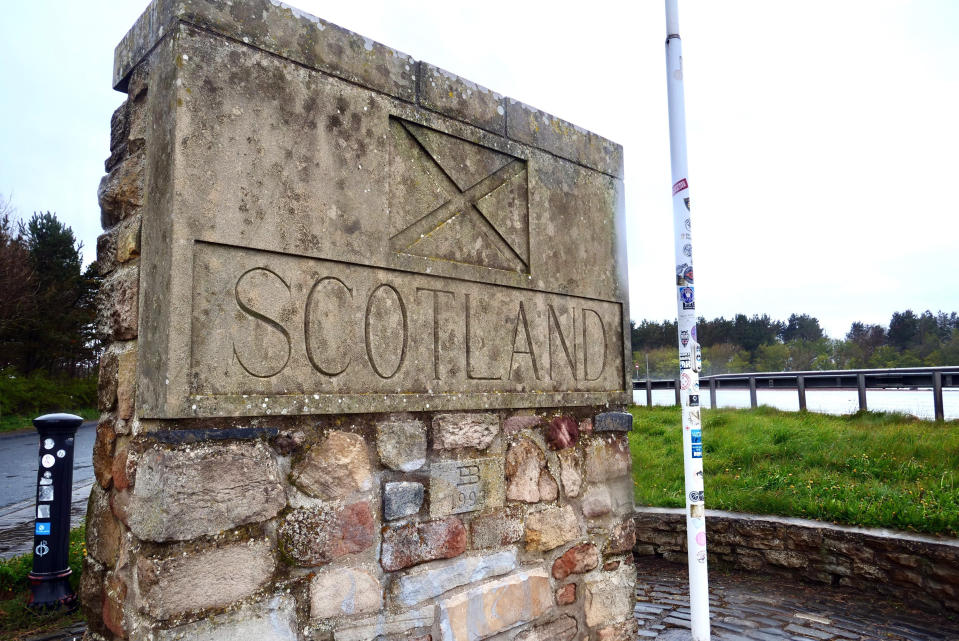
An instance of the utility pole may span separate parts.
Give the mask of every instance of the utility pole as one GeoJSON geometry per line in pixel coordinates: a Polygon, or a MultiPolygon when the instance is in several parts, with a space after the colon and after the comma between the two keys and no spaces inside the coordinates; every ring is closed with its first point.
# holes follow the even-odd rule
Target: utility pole
{"type": "Polygon", "coordinates": [[[667,37],[666,41],[668,97],[676,273],[677,317],[684,464],[691,631],[693,641],[709,641],[710,636],[704,496],[702,426],[700,410],[699,376],[701,365],[696,327],[696,316],[686,139],[682,52],[679,33],[677,0],[666,0],[667,37]]]}

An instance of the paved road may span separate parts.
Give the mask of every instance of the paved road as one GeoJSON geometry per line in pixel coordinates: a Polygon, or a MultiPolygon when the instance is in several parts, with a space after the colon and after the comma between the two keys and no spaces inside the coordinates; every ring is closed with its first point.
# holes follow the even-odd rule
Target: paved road
{"type": "MultiPolygon", "coordinates": [[[[711,638],[715,641],[952,641],[959,639],[959,616],[955,613],[932,614],[915,610],[895,601],[854,591],[850,589],[794,583],[775,577],[735,572],[725,573],[710,569],[711,638]]],[[[686,566],[644,559],[638,562],[637,600],[634,613],[639,624],[638,641],[681,641],[689,639],[690,616],[686,566]]]]}
{"type": "MultiPolygon", "coordinates": [[[[0,434],[0,515],[0,557],[5,558],[28,550],[32,541],[31,526],[34,518],[33,511],[37,473],[39,440],[36,431],[29,431],[0,434]]],[[[92,451],[96,430],[96,421],[83,422],[77,433],[74,456],[74,478],[73,507],[71,511],[73,525],[82,520],[90,487],[93,481],[92,451]]]]}

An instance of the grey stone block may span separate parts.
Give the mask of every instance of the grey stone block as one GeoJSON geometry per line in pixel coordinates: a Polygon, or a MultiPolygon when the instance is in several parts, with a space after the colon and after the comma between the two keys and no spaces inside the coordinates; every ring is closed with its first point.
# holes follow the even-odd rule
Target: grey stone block
{"type": "Polygon", "coordinates": [[[608,432],[612,431],[623,432],[628,432],[632,430],[633,422],[633,417],[630,413],[624,412],[606,412],[597,415],[594,419],[594,430],[597,432],[608,432]]]}
{"type": "Polygon", "coordinates": [[[386,482],[383,488],[383,511],[385,520],[392,520],[416,514],[421,508],[424,498],[424,488],[422,484],[415,482],[386,482]]]}

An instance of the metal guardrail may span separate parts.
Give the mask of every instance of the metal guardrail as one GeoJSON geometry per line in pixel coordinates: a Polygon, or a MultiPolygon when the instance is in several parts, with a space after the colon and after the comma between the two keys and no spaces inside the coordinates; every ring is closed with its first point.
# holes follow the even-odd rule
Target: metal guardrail
{"type": "MultiPolygon", "coordinates": [[[[757,407],[757,389],[797,389],[800,410],[806,410],[806,389],[856,389],[858,393],[859,410],[867,410],[866,389],[902,389],[931,388],[933,396],[935,420],[944,421],[943,388],[959,387],[959,366],[939,367],[778,372],[762,372],[705,376],[700,378],[701,385],[708,384],[711,407],[716,407],[716,389],[749,389],[751,407],[757,407]]],[[[647,405],[652,405],[652,390],[675,389],[676,405],[680,404],[680,378],[671,379],[633,379],[633,390],[646,390],[647,405]]]]}

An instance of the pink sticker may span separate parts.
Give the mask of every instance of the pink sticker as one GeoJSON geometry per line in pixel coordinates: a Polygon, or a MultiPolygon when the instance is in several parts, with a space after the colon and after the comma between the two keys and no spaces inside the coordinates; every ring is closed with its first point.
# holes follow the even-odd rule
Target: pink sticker
{"type": "Polygon", "coordinates": [[[705,532],[700,532],[696,535],[695,539],[698,545],[703,546],[707,545],[706,544],[706,537],[705,532]]]}

